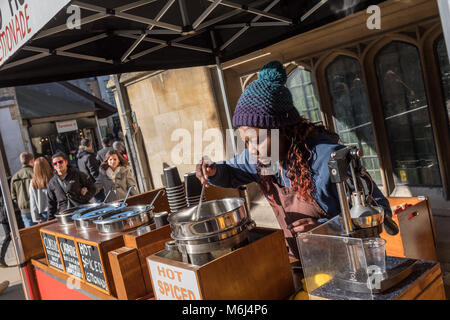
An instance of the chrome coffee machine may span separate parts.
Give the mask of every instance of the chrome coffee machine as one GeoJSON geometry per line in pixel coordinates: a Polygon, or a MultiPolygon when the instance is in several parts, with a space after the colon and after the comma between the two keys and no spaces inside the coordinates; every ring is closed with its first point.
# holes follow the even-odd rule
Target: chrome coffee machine
{"type": "Polygon", "coordinates": [[[360,238],[378,237],[383,231],[383,224],[387,234],[394,235],[399,232],[398,227],[388,214],[386,215],[383,208],[378,205],[372,196],[373,190],[373,183],[369,175],[365,169],[361,164],[361,152],[355,147],[346,147],[331,154],[331,159],[328,164],[331,176],[331,181],[336,184],[339,198],[343,228],[346,236],[360,238]],[[353,189],[349,200],[346,191],[347,186],[349,190],[353,189]],[[350,210],[349,201],[352,204],[350,210]]]}
{"type": "MultiPolygon", "coordinates": [[[[366,238],[378,238],[384,229],[389,235],[395,235],[399,232],[399,228],[389,215],[377,203],[372,196],[374,187],[370,177],[361,163],[361,152],[355,147],[345,147],[331,154],[331,159],[328,164],[331,176],[331,181],[336,184],[340,205],[340,236],[345,244],[349,265],[337,273],[333,281],[336,289],[352,292],[367,292],[368,287],[367,277],[371,278],[374,274],[369,274],[368,262],[362,262],[361,258],[362,254],[360,245],[356,239],[369,240],[366,238]]],[[[378,278],[376,287],[369,286],[372,294],[382,293],[405,279],[411,272],[415,261],[409,259],[399,263],[395,257],[386,257],[386,271],[378,278]]]]}

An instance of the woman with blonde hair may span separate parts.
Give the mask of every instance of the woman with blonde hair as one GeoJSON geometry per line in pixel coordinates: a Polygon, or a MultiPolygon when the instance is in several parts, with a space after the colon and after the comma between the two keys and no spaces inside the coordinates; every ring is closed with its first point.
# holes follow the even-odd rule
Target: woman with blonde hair
{"type": "Polygon", "coordinates": [[[53,176],[53,172],[52,169],[47,161],[44,157],[40,157],[34,161],[34,169],[33,178],[30,184],[29,192],[30,196],[30,208],[32,220],[35,223],[40,223],[47,220],[48,201],[47,200],[47,188],[50,180],[53,176]]]}
{"type": "Polygon", "coordinates": [[[137,193],[135,178],[130,166],[128,165],[128,161],[124,158],[120,152],[116,150],[111,150],[107,152],[103,162],[100,164],[99,176],[96,182],[97,191],[103,188],[106,195],[110,192],[107,201],[115,201],[125,198],[129,188],[132,187],[130,194],[131,196],[137,193]]]}

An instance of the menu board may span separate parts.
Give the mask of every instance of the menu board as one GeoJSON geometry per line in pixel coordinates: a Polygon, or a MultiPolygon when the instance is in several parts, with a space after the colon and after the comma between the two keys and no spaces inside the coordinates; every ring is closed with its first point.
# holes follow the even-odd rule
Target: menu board
{"type": "Polygon", "coordinates": [[[64,270],[57,244],[56,238],[54,235],[41,232],[43,233],[41,233],[45,250],[47,255],[48,263],[49,265],[58,269],[62,271],[64,271],[64,270]]]}
{"type": "Polygon", "coordinates": [[[107,291],[108,289],[106,283],[104,272],[101,261],[98,248],[94,246],[85,243],[77,242],[83,266],[85,278],[87,282],[107,291]]]}
{"type": "Polygon", "coordinates": [[[69,239],[58,237],[59,246],[65,268],[66,273],[70,274],[82,279],[81,269],[76,248],[74,241],[69,239]]]}

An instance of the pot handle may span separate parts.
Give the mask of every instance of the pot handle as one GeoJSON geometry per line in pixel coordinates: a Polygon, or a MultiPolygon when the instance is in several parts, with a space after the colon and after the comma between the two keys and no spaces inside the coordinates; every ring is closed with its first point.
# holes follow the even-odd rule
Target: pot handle
{"type": "Polygon", "coordinates": [[[159,191],[154,198],[150,204],[149,203],[150,208],[152,208],[154,203],[161,193],[165,194],[165,189],[163,189],[159,191]]]}

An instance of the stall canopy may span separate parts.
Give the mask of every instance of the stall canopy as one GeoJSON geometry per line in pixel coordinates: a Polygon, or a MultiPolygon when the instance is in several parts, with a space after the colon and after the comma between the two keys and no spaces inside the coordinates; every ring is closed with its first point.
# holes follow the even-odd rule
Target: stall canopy
{"type": "Polygon", "coordinates": [[[129,72],[167,69],[216,64],[219,57],[221,62],[227,61],[328,23],[382,1],[350,0],[151,0],[132,1],[128,0],[83,0],[79,1],[61,0],[3,0],[0,5],[0,87],[15,86],[129,72]]]}

